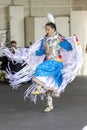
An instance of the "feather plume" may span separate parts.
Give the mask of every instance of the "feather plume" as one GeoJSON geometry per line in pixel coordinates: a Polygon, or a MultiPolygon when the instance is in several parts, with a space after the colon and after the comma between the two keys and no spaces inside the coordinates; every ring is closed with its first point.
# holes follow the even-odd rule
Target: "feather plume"
{"type": "Polygon", "coordinates": [[[50,22],[55,23],[55,19],[53,15],[49,13],[48,12],[47,16],[50,22]]]}

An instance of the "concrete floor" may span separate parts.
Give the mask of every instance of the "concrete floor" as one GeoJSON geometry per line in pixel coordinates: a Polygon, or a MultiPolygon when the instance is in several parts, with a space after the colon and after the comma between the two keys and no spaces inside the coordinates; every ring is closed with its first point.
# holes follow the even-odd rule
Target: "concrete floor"
{"type": "Polygon", "coordinates": [[[44,113],[43,110],[46,106],[46,101],[43,102],[43,101],[38,100],[37,104],[35,104],[32,102],[31,102],[28,100],[25,102],[23,98],[23,93],[29,85],[29,83],[25,84],[24,84],[17,90],[12,90],[10,86],[8,84],[0,83],[0,130],[82,130],[83,126],[87,125],[87,77],[77,77],[73,82],[68,85],[65,91],[65,93],[61,94],[61,97],[59,98],[55,98],[54,101],[54,107],[55,109],[49,113],[44,113]]]}

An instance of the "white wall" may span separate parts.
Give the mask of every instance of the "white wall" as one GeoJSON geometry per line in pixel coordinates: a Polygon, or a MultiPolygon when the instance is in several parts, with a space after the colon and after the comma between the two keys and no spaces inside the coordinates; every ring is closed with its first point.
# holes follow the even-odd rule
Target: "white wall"
{"type": "MultiPolygon", "coordinates": [[[[36,18],[27,17],[25,20],[25,31],[26,35],[25,36],[26,46],[30,46],[30,42],[34,43],[34,42],[38,40],[44,36],[46,32],[45,31],[45,24],[49,21],[47,17],[34,17],[36,18]]],[[[69,17],[64,17],[66,16],[62,17],[55,17],[55,21],[57,29],[57,31],[61,34],[66,37],[69,37],[69,25],[70,27],[69,22],[69,17]]]]}
{"type": "Polygon", "coordinates": [[[86,75],[87,75],[87,53],[85,53],[85,48],[87,44],[87,11],[71,11],[71,34],[75,34],[73,33],[77,34],[78,37],[81,45],[82,47],[83,58],[84,62],[82,67],[81,74],[86,75]]]}
{"type": "Polygon", "coordinates": [[[9,26],[8,35],[9,41],[15,40],[17,43],[17,47],[21,47],[25,46],[24,35],[24,7],[22,6],[10,6],[8,9],[8,13],[9,19],[8,17],[9,26]]]}
{"type": "Polygon", "coordinates": [[[72,9],[75,10],[87,10],[87,0],[0,0],[0,30],[3,31],[1,30],[6,30],[7,28],[7,16],[8,18],[7,11],[7,7],[11,5],[20,5],[24,6],[24,16],[27,17],[29,16],[40,17],[46,16],[48,12],[49,13],[50,12],[51,13],[55,16],[70,16],[70,12],[72,9]]]}
{"type": "Polygon", "coordinates": [[[10,6],[11,5],[20,5],[24,6],[24,13],[25,17],[30,15],[33,16],[47,16],[45,15],[49,12],[56,16],[63,16],[68,15],[68,16],[70,15],[70,11],[71,9],[80,10],[85,10],[83,9],[87,10],[87,0],[0,0],[0,29],[5,29],[7,26],[7,18],[6,7],[10,6]]]}

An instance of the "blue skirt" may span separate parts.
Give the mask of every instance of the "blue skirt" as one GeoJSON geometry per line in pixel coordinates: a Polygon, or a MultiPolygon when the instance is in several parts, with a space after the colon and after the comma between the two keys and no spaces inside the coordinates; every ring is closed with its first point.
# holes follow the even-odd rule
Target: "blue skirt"
{"type": "Polygon", "coordinates": [[[63,68],[63,63],[61,62],[56,61],[52,60],[47,60],[45,61],[39,65],[37,67],[34,75],[35,77],[40,76],[53,76],[55,81],[58,85],[59,87],[61,85],[62,81],[62,75],[61,71],[63,68]]]}

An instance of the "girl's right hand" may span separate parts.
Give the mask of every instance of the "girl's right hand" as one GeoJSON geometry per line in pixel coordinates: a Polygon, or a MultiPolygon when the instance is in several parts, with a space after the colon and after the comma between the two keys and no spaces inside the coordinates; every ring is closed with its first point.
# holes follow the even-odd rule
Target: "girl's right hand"
{"type": "Polygon", "coordinates": [[[63,41],[65,37],[63,36],[58,36],[58,40],[59,38],[60,42],[64,42],[63,41]]]}

